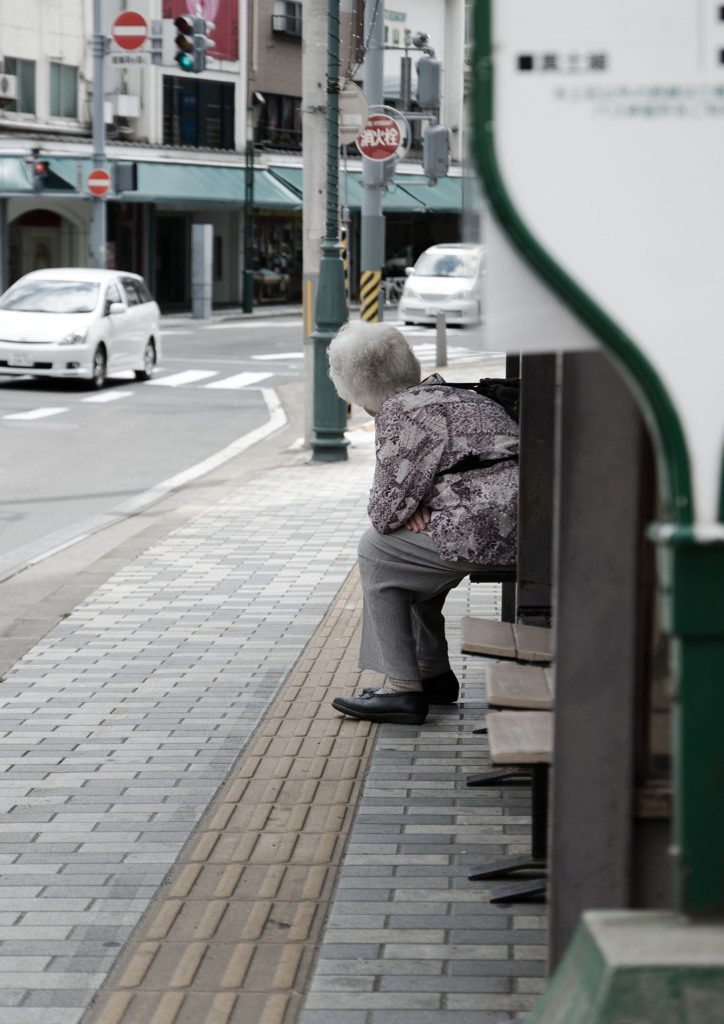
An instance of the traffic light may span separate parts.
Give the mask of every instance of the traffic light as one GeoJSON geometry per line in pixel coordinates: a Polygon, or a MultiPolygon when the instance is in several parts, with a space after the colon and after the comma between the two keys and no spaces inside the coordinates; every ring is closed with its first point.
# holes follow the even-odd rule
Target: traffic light
{"type": "Polygon", "coordinates": [[[209,59],[206,54],[207,49],[214,45],[214,41],[207,36],[215,27],[214,23],[198,16],[183,16],[175,19],[174,24],[178,32],[175,41],[177,51],[174,59],[182,70],[193,73],[200,73],[205,70],[209,59]]]}
{"type": "Polygon", "coordinates": [[[447,175],[450,162],[450,129],[440,124],[435,124],[427,127],[423,139],[423,172],[429,179],[436,180],[447,175]]]}
{"type": "Polygon", "coordinates": [[[35,192],[39,192],[43,191],[47,184],[49,172],[49,164],[47,160],[35,158],[33,162],[32,167],[32,174],[33,188],[35,192]]]}
{"type": "Polygon", "coordinates": [[[193,68],[194,72],[199,73],[205,71],[208,59],[206,53],[207,49],[213,46],[214,42],[208,35],[215,27],[214,23],[201,17],[193,17],[193,68]]]}
{"type": "Polygon", "coordinates": [[[176,52],[174,59],[183,71],[194,72],[194,22],[198,19],[190,17],[178,17],[173,21],[178,33],[175,38],[176,52]]]}
{"type": "Polygon", "coordinates": [[[441,94],[441,62],[435,57],[425,53],[416,64],[418,78],[417,85],[417,101],[421,109],[435,109],[440,106],[441,94]]]}

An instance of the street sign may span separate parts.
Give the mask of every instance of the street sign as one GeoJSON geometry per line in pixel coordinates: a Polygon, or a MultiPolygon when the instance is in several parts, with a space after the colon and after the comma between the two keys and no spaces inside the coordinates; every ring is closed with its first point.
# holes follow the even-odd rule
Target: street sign
{"type": "Polygon", "coordinates": [[[393,118],[385,114],[372,114],[368,120],[365,129],[357,136],[356,145],[362,155],[372,160],[385,161],[395,156],[402,142],[402,133],[398,125],[393,118]]]}
{"type": "MultiPolygon", "coordinates": [[[[599,337],[604,336],[645,394],[651,395],[662,435],[671,439],[671,473],[681,484],[676,513],[724,540],[721,490],[724,410],[719,387],[724,371],[720,297],[724,260],[721,237],[724,160],[724,82],[722,5],[712,1],[695,7],[685,0],[670,0],[662,18],[660,0],[639,0],[634,17],[629,0],[610,0],[606,5],[558,0],[489,0],[480,7],[491,14],[488,49],[478,57],[481,96],[472,106],[489,191],[506,231],[543,279],[551,282],[599,337]],[[674,273],[675,288],[662,285],[674,273]]],[[[556,336],[545,338],[542,324],[537,338],[555,352],[556,336]]]]}
{"type": "Polygon", "coordinates": [[[114,42],[124,50],[135,50],[143,45],[148,35],[148,26],[143,16],[133,11],[124,11],[115,18],[112,27],[112,37],[114,42]]]}
{"type": "Polygon", "coordinates": [[[95,197],[103,197],[108,191],[111,184],[111,179],[109,173],[102,169],[95,169],[89,173],[86,179],[86,186],[88,191],[95,197]]]}

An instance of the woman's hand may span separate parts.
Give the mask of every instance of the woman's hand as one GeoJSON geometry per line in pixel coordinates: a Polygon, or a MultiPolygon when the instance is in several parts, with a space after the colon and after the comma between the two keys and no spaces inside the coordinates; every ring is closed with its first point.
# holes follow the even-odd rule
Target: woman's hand
{"type": "Polygon", "coordinates": [[[409,520],[404,524],[404,528],[413,532],[420,532],[424,531],[431,520],[431,511],[428,507],[420,505],[409,520]]]}

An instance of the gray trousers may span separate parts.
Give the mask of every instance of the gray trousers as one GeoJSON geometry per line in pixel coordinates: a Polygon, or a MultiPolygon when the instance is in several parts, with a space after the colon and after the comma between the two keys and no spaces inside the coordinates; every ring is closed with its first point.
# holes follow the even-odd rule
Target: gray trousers
{"type": "Polygon", "coordinates": [[[388,535],[381,535],[371,526],[362,536],[358,547],[360,573],[363,593],[363,618],[359,668],[377,671],[396,679],[421,680],[418,659],[446,662],[448,653],[443,606],[448,593],[480,565],[464,561],[448,562],[440,558],[431,539],[425,532],[415,533],[402,528],[388,535]]]}

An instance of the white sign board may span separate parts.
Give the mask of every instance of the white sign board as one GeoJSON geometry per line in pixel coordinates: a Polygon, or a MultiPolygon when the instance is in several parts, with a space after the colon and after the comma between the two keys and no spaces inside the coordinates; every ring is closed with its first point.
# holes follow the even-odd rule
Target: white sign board
{"type": "Polygon", "coordinates": [[[492,15],[492,128],[495,157],[505,192],[531,239],[623,332],[663,384],[683,428],[692,472],[695,522],[716,536],[724,434],[724,318],[721,299],[724,269],[724,7],[707,0],[488,0],[492,15]]]}

